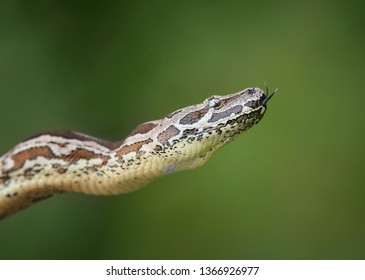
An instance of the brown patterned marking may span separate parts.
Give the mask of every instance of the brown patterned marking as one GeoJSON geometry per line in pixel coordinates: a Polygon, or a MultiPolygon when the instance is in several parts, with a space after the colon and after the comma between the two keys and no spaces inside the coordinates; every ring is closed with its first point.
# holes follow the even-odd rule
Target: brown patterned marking
{"type": "Polygon", "coordinates": [[[179,123],[182,124],[193,124],[197,122],[209,111],[209,107],[207,106],[205,106],[205,107],[201,109],[187,114],[181,119],[179,123]]]}
{"type": "Polygon", "coordinates": [[[225,111],[218,113],[213,113],[211,117],[208,121],[209,122],[214,122],[218,121],[223,118],[229,117],[232,114],[238,114],[242,111],[243,107],[242,105],[237,105],[225,111]]]}
{"type": "MultiPolygon", "coordinates": [[[[227,105],[227,104],[232,102],[236,100],[236,99],[240,99],[242,96],[242,95],[244,92],[239,95],[235,95],[230,97],[225,98],[221,98],[220,101],[219,106],[214,107],[215,110],[218,110],[222,108],[222,107],[227,105]]],[[[209,97],[208,101],[210,99],[209,97]]]]}
{"type": "Polygon", "coordinates": [[[11,170],[12,171],[16,170],[22,167],[24,164],[26,160],[32,160],[38,157],[43,157],[48,159],[53,158],[54,158],[54,155],[49,147],[34,147],[36,148],[31,148],[18,153],[12,156],[12,160],[14,161],[14,165],[11,170]]]}
{"type": "Polygon", "coordinates": [[[132,152],[136,152],[136,153],[140,150],[142,146],[152,142],[152,139],[147,139],[147,140],[136,142],[136,143],[124,146],[116,152],[116,154],[118,157],[122,157],[124,155],[132,152]]]}
{"type": "Polygon", "coordinates": [[[102,164],[105,164],[108,160],[109,157],[104,155],[98,154],[91,151],[79,148],[74,150],[71,153],[64,158],[65,160],[71,162],[69,163],[74,163],[81,159],[89,160],[97,158],[101,159],[103,161],[102,164]]]}
{"type": "Polygon", "coordinates": [[[43,136],[50,135],[48,136],[60,137],[73,140],[73,139],[81,141],[91,141],[95,142],[100,145],[110,149],[114,149],[115,147],[115,143],[108,141],[77,132],[69,131],[65,131],[59,130],[61,131],[57,131],[42,133],[37,134],[25,140],[28,140],[43,136]]]}
{"type": "Polygon", "coordinates": [[[179,134],[180,132],[181,131],[174,126],[175,125],[170,125],[166,130],[158,134],[158,135],[157,139],[162,143],[167,144],[169,139],[179,134]]]}
{"type": "Polygon", "coordinates": [[[145,134],[152,130],[152,129],[158,125],[159,124],[150,123],[152,122],[148,122],[140,125],[131,132],[128,136],[132,136],[138,134],[145,134]]]}
{"type": "Polygon", "coordinates": [[[221,100],[220,107],[221,107],[237,99],[241,98],[241,95],[235,95],[230,97],[222,99],[221,100]]]}

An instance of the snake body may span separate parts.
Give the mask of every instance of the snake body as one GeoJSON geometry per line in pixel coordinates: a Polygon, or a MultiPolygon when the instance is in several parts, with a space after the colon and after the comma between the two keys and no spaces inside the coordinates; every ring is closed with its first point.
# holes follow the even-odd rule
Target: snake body
{"type": "Polygon", "coordinates": [[[256,87],[252,87],[239,92],[223,96],[212,96],[201,103],[178,110],[161,119],[144,123],[135,128],[124,140],[113,142],[106,141],[76,132],[60,131],[40,134],[32,137],[17,145],[0,158],[0,219],[15,213],[37,201],[62,192],[77,192],[94,195],[113,195],[131,192],[142,187],[152,180],[163,175],[183,170],[195,168],[205,163],[215,151],[261,120],[266,110],[267,101],[273,96],[256,87]]]}

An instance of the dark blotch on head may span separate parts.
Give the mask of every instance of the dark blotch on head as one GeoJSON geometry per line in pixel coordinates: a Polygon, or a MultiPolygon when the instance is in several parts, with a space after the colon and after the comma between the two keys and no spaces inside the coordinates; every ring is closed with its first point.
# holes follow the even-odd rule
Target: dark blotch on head
{"type": "Polygon", "coordinates": [[[218,121],[223,118],[229,117],[232,114],[238,114],[242,111],[243,107],[242,105],[237,105],[225,111],[218,113],[214,113],[208,122],[214,122],[218,121]]]}
{"type": "MultiPolygon", "coordinates": [[[[225,105],[234,101],[237,99],[241,98],[241,96],[239,95],[235,95],[233,96],[221,99],[221,102],[220,107],[225,106],[225,105]]],[[[219,109],[218,107],[217,109],[219,109]]]]}
{"type": "Polygon", "coordinates": [[[179,123],[182,124],[193,124],[197,122],[209,111],[209,107],[207,106],[201,109],[187,114],[181,119],[179,123]]]}
{"type": "Polygon", "coordinates": [[[251,100],[247,102],[244,105],[247,107],[253,108],[254,109],[260,106],[261,104],[261,100],[251,100]]]}

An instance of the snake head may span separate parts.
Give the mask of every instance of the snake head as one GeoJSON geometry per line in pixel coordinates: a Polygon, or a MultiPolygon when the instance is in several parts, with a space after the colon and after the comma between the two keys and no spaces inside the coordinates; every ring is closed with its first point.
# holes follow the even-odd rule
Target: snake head
{"type": "Polygon", "coordinates": [[[257,87],[251,87],[235,93],[223,96],[215,95],[206,99],[201,103],[178,110],[168,115],[164,120],[164,125],[166,128],[166,135],[170,135],[169,141],[170,145],[175,139],[176,142],[187,141],[187,144],[194,143],[199,143],[198,146],[208,150],[215,150],[219,147],[232,140],[242,132],[247,130],[261,120],[266,110],[267,104],[275,92],[269,95],[267,87],[265,92],[257,87]]]}
{"type": "Polygon", "coordinates": [[[236,93],[224,96],[213,96],[209,98],[205,101],[206,107],[210,108],[211,113],[210,117],[207,121],[208,123],[227,122],[232,122],[232,120],[236,120],[240,123],[245,120],[250,119],[250,116],[255,116],[256,119],[260,120],[265,113],[268,101],[272,98],[276,91],[270,94],[266,85],[266,93],[258,87],[251,87],[236,93]]]}
{"type": "Polygon", "coordinates": [[[179,151],[179,156],[168,164],[164,171],[165,174],[175,172],[181,170],[195,168],[205,163],[218,149],[234,139],[240,134],[259,122],[262,118],[266,111],[267,103],[272,97],[274,93],[270,94],[257,87],[252,87],[235,93],[223,96],[215,95],[206,99],[201,103],[178,110],[168,115],[163,122],[162,132],[159,137],[162,148],[173,152],[179,151]]]}

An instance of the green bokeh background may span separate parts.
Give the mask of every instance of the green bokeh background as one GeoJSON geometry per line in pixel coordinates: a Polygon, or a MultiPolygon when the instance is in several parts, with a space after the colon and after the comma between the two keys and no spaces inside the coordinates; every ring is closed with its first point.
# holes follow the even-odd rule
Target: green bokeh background
{"type": "Polygon", "coordinates": [[[141,122],[161,118],[176,109],[200,102],[212,94],[226,94],[254,85],[263,87],[265,80],[271,89],[279,88],[279,92],[270,102],[266,116],[260,124],[217,153],[208,164],[201,168],[160,178],[138,192],[114,197],[95,197],[76,194],[64,194],[42,202],[0,223],[1,259],[365,259],[364,108],[365,96],[364,91],[364,8],[360,1],[122,1],[3,1],[0,5],[0,152],[4,153],[18,142],[37,132],[58,129],[74,130],[113,140],[122,138],[141,122]]]}

